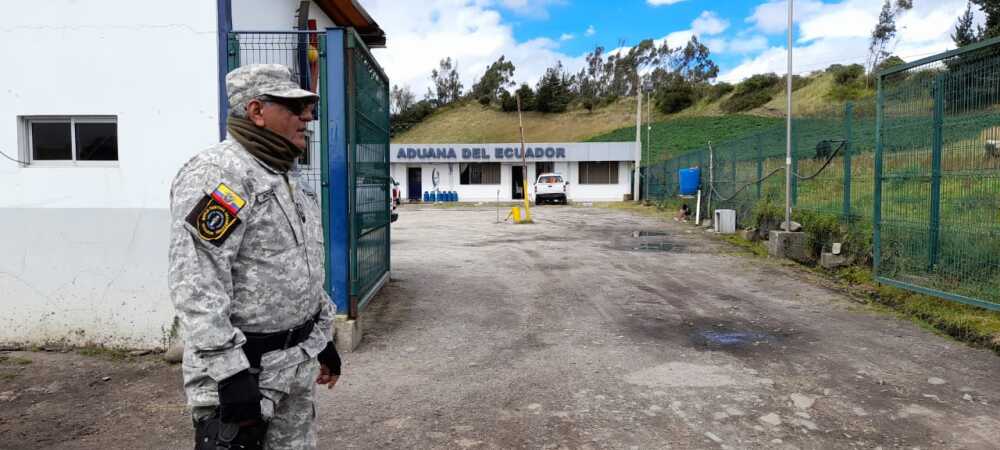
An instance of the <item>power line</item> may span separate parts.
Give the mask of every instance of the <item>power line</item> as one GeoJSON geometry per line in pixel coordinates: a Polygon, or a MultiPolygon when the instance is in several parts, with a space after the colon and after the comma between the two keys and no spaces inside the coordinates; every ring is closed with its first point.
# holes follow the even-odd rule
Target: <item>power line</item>
{"type": "Polygon", "coordinates": [[[20,164],[24,165],[28,165],[30,163],[22,161],[21,161],[10,156],[1,150],[0,151],[0,155],[1,155],[7,159],[20,164]]]}

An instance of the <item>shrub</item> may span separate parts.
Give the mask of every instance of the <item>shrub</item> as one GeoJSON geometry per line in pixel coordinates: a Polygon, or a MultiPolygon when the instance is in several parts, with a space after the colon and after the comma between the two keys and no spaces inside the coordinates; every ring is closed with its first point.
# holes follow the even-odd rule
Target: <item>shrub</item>
{"type": "Polygon", "coordinates": [[[728,113],[733,113],[747,111],[762,106],[771,100],[773,96],[776,92],[776,88],[780,82],[780,77],[773,73],[755,75],[738,84],[735,88],[732,96],[720,105],[721,109],[728,113]]]}
{"type": "Polygon", "coordinates": [[[724,82],[720,82],[716,84],[708,86],[705,91],[705,97],[710,101],[716,101],[718,100],[727,94],[733,91],[735,87],[731,84],[724,82]]]}
{"type": "Polygon", "coordinates": [[[697,99],[697,94],[692,84],[681,77],[675,75],[667,79],[657,90],[655,94],[655,104],[658,110],[665,114],[675,113],[687,108],[694,104],[697,99]]]}

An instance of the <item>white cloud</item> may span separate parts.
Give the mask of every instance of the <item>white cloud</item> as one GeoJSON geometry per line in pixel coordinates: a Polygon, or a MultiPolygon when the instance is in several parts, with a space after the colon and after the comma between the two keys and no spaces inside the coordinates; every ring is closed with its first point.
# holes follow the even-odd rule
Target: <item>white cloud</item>
{"type": "MultiPolygon", "coordinates": [[[[519,15],[535,19],[543,20],[549,18],[548,7],[552,5],[560,6],[567,4],[567,0],[500,0],[500,5],[509,10],[519,15]]],[[[483,5],[488,5],[488,2],[484,2],[483,5]]]]}
{"type": "Polygon", "coordinates": [[[585,32],[585,36],[592,36],[596,34],[596,30],[594,26],[592,25],[588,26],[588,27],[585,32]]]}
{"type": "MultiPolygon", "coordinates": [[[[864,63],[867,59],[870,34],[877,20],[882,3],[870,0],[845,0],[835,4],[825,4],[806,0],[801,14],[796,14],[799,36],[794,51],[794,73],[803,73],[824,69],[832,64],[864,63]]],[[[916,1],[912,10],[903,13],[897,19],[898,38],[889,51],[910,61],[955,47],[950,37],[958,16],[964,12],[967,0],[938,0],[934,2],[916,1]]],[[[772,72],[784,74],[787,66],[785,46],[769,48],[722,74],[719,80],[738,81],[756,73],[772,72]]],[[[773,1],[758,7],[747,21],[753,24],[754,28],[764,33],[779,33],[785,30],[784,2],[773,1]]],[[[981,12],[977,20],[982,21],[981,12]]],[[[801,2],[795,2],[797,9],[801,2]]]]}
{"type": "Polygon", "coordinates": [[[440,60],[449,57],[457,61],[459,74],[466,89],[470,88],[476,78],[482,75],[487,66],[503,55],[515,64],[515,80],[534,84],[546,69],[560,60],[568,70],[576,71],[584,65],[583,57],[566,55],[558,50],[559,43],[552,39],[542,38],[519,42],[515,39],[510,25],[504,22],[494,3],[483,0],[427,0],[420,2],[400,2],[396,0],[372,0],[365,5],[387,34],[387,49],[375,49],[375,56],[384,68],[392,84],[409,86],[420,99],[430,85],[430,72],[437,67],[440,60]]]}
{"type": "Polygon", "coordinates": [[[719,18],[715,12],[711,11],[703,11],[700,16],[695,19],[691,24],[691,28],[693,32],[699,35],[716,35],[721,33],[728,29],[730,21],[719,18]]]}
{"type": "Polygon", "coordinates": [[[564,33],[560,36],[559,40],[562,41],[567,41],[571,40],[575,38],[575,35],[570,33],[564,33]]]}
{"type": "Polygon", "coordinates": [[[685,1],[686,0],[647,0],[647,4],[655,7],[659,6],[670,5],[678,3],[685,1]]]}

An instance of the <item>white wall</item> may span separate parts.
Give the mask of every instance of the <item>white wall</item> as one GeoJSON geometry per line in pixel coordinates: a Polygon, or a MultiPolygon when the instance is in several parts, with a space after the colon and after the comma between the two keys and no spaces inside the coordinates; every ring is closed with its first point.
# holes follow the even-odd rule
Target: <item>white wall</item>
{"type": "Polygon", "coordinates": [[[118,117],[119,161],[117,167],[22,168],[6,159],[0,159],[0,207],[81,208],[167,208],[167,186],[181,163],[197,151],[218,140],[216,20],[215,1],[183,0],[168,2],[47,0],[43,2],[5,2],[0,17],[0,52],[8,68],[0,73],[0,151],[18,155],[18,115],[114,115],[118,117]]]}
{"type": "MultiPolygon", "coordinates": [[[[292,30],[297,25],[296,14],[299,4],[299,0],[231,0],[232,8],[233,30],[277,31],[292,30]]],[[[335,26],[326,14],[313,2],[310,6],[309,17],[316,20],[318,31],[326,28],[335,26]]]]}
{"type": "Polygon", "coordinates": [[[169,2],[48,0],[44,2],[6,2],[0,15],[0,54],[9,65],[0,74],[0,151],[18,156],[18,117],[33,115],[117,115],[119,162],[109,167],[24,167],[0,158],[0,232],[5,238],[0,241],[0,289],[4,314],[0,315],[0,342],[34,342],[57,341],[150,347],[161,345],[174,317],[166,287],[166,255],[169,183],[184,160],[218,140],[217,39],[215,1],[181,0],[169,2]]]}
{"type": "MultiPolygon", "coordinates": [[[[459,163],[453,163],[453,172],[449,178],[448,164],[413,164],[391,163],[390,173],[400,184],[402,198],[408,198],[407,167],[421,167],[421,193],[433,190],[433,170],[437,169],[440,173],[439,189],[443,191],[456,191],[459,195],[459,201],[497,201],[497,190],[500,190],[500,201],[512,201],[512,174],[513,164],[501,164],[501,185],[460,185],[459,163]]],[[[562,175],[569,181],[568,196],[570,201],[621,201],[630,190],[632,162],[622,161],[619,164],[618,183],[610,185],[579,185],[578,162],[558,162],[554,164],[554,170],[562,175]]],[[[529,196],[533,194],[533,183],[537,176],[534,163],[528,163],[529,196]]]]}
{"type": "MultiPolygon", "coordinates": [[[[568,178],[571,183],[568,188],[570,200],[575,201],[623,201],[625,194],[629,193],[631,180],[630,176],[632,167],[634,163],[631,162],[619,161],[618,184],[610,185],[583,185],[579,183],[579,174],[578,167],[571,167],[570,174],[568,178]]],[[[570,166],[576,166],[576,163],[569,163],[570,166]]]]}

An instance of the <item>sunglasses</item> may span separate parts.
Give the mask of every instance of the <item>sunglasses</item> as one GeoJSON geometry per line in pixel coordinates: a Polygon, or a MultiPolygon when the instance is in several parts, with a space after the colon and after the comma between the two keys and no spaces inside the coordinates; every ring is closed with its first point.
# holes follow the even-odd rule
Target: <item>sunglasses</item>
{"type": "Polygon", "coordinates": [[[264,102],[277,104],[286,109],[296,116],[300,116],[308,109],[316,103],[314,99],[310,98],[297,99],[267,96],[264,98],[264,102]]]}

